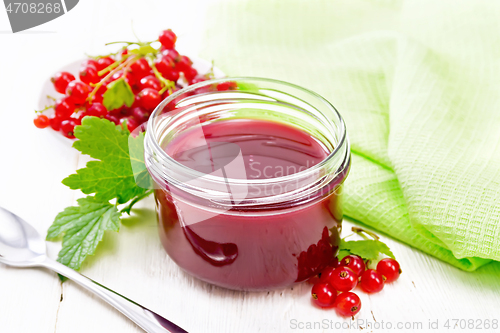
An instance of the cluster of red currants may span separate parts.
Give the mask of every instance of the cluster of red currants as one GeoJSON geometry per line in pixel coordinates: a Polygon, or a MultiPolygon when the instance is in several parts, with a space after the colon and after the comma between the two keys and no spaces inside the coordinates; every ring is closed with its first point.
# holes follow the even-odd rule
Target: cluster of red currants
{"type": "Polygon", "coordinates": [[[70,72],[59,72],[51,79],[57,92],[65,94],[62,98],[55,100],[55,104],[45,109],[53,108],[55,112],[50,116],[43,114],[44,110],[34,119],[35,126],[39,128],[51,127],[54,131],[59,131],[68,138],[74,138],[74,128],[81,123],[82,118],[86,116],[93,116],[107,119],[118,125],[125,123],[131,132],[138,126],[148,120],[151,113],[160,102],[175,91],[181,88],[181,84],[188,85],[207,80],[211,75],[200,75],[192,66],[192,62],[187,56],[179,54],[175,48],[177,38],[174,32],[170,29],[161,32],[158,40],[162,47],[158,50],[151,47],[150,43],[139,43],[127,42],[127,46],[115,54],[85,60],[81,65],[78,81],[70,72]],[[108,110],[105,106],[104,96],[111,83],[121,78],[125,79],[129,89],[134,96],[134,101],[129,107],[125,103],[119,107],[108,110]],[[139,46],[142,51],[136,53],[137,49],[128,49],[132,45],[139,46]]]}
{"type": "Polygon", "coordinates": [[[387,258],[380,260],[377,265],[376,270],[372,269],[366,269],[366,265],[364,261],[361,257],[354,255],[348,255],[332,266],[328,267],[322,271],[314,282],[312,289],[312,296],[314,303],[321,307],[334,307],[339,314],[343,316],[354,316],[361,310],[361,300],[352,290],[359,284],[362,290],[368,293],[375,293],[382,290],[385,283],[389,283],[397,280],[401,272],[399,264],[395,259],[387,258]]]}

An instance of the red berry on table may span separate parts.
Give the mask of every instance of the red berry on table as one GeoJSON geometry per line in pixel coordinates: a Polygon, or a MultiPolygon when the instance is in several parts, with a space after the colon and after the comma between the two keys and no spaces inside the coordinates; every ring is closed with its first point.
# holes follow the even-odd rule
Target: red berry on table
{"type": "Polygon", "coordinates": [[[77,124],[76,120],[74,119],[68,119],[62,121],[60,126],[60,130],[65,137],[70,138],[75,138],[74,133],[74,129],[77,124]]]}
{"type": "Polygon", "coordinates": [[[72,101],[76,104],[80,105],[84,104],[89,93],[91,89],[90,88],[87,84],[75,80],[69,83],[66,89],[66,94],[71,97],[72,101]]]}
{"type": "Polygon", "coordinates": [[[141,124],[148,120],[150,115],[150,113],[140,107],[134,107],[132,110],[132,115],[136,121],[140,124],[141,124]]]}
{"type": "Polygon", "coordinates": [[[349,255],[345,257],[340,261],[340,265],[348,267],[355,272],[358,277],[362,275],[366,268],[364,260],[360,257],[356,255],[349,255]]]}
{"type": "Polygon", "coordinates": [[[360,285],[363,290],[368,293],[375,293],[379,292],[383,289],[384,285],[384,280],[382,274],[381,274],[375,270],[371,269],[367,269],[361,276],[360,281],[360,285]]]}
{"type": "Polygon", "coordinates": [[[133,117],[125,117],[120,119],[120,124],[123,124],[126,120],[127,127],[130,132],[131,132],[140,125],[139,124],[133,117]]]}
{"type": "Polygon", "coordinates": [[[145,58],[141,58],[131,64],[130,67],[130,74],[137,80],[139,80],[146,76],[150,74],[152,69],[151,68],[148,62],[145,58]]]}
{"type": "Polygon", "coordinates": [[[82,115],[81,119],[82,118],[85,116],[93,116],[103,118],[108,114],[107,109],[100,103],[92,103],[82,115]]]}
{"type": "Polygon", "coordinates": [[[328,283],[319,282],[313,285],[311,293],[315,304],[321,307],[329,307],[333,305],[337,296],[337,291],[328,283]]]}
{"type": "Polygon", "coordinates": [[[175,42],[176,44],[177,37],[174,32],[170,29],[161,32],[158,40],[162,45],[165,49],[173,49],[175,46],[175,42]]]}
{"type": "Polygon", "coordinates": [[[356,287],[358,279],[358,276],[349,268],[345,266],[339,266],[334,270],[329,278],[329,282],[336,290],[344,292],[350,291],[356,287]]]}
{"type": "Polygon", "coordinates": [[[101,71],[109,66],[115,62],[111,57],[102,57],[97,60],[97,64],[96,66],[98,71],[101,71]]]}
{"type": "Polygon", "coordinates": [[[104,117],[104,118],[114,123],[116,124],[114,125],[118,125],[120,123],[120,119],[114,115],[109,113],[104,117]]]}
{"type": "Polygon", "coordinates": [[[394,259],[390,258],[387,258],[380,260],[378,264],[377,263],[377,268],[376,270],[385,277],[385,282],[388,283],[392,282],[398,279],[400,274],[402,273],[399,263],[394,259]]]}
{"type": "Polygon", "coordinates": [[[49,119],[47,116],[43,115],[38,115],[34,120],[34,125],[38,128],[45,128],[49,126],[49,119]]]}
{"type": "Polygon", "coordinates": [[[58,72],[60,73],[56,73],[51,79],[51,83],[52,82],[56,91],[60,93],[64,94],[68,85],[70,82],[75,80],[75,79],[74,75],[68,72],[58,72]]]}
{"type": "Polygon", "coordinates": [[[150,88],[145,88],[137,95],[138,97],[138,102],[141,107],[148,111],[152,110],[160,103],[162,99],[158,91],[150,88]]]}
{"type": "Polygon", "coordinates": [[[356,315],[360,311],[361,307],[361,301],[358,295],[352,292],[346,292],[338,295],[335,303],[335,307],[338,313],[343,316],[347,317],[356,315]]]}
{"type": "Polygon", "coordinates": [[[320,281],[323,282],[328,282],[329,280],[336,268],[334,267],[327,267],[320,272],[319,277],[320,281]]]}
{"type": "Polygon", "coordinates": [[[76,108],[75,104],[74,104],[72,99],[67,96],[55,102],[55,108],[54,106],[56,116],[62,119],[66,119],[70,117],[74,112],[76,108]]]}
{"type": "Polygon", "coordinates": [[[53,117],[49,119],[49,123],[51,128],[56,131],[59,131],[60,129],[61,123],[64,119],[56,115],[56,116],[53,117]]]}
{"type": "Polygon", "coordinates": [[[160,81],[156,77],[152,75],[150,75],[143,77],[140,81],[138,87],[139,85],[140,90],[147,88],[151,88],[159,91],[160,89],[161,91],[161,85],[160,81]]]}
{"type": "Polygon", "coordinates": [[[97,69],[96,68],[92,66],[87,66],[89,67],[82,67],[80,70],[79,77],[81,81],[87,84],[93,84],[97,83],[101,80],[100,79],[97,73],[97,69]]]}

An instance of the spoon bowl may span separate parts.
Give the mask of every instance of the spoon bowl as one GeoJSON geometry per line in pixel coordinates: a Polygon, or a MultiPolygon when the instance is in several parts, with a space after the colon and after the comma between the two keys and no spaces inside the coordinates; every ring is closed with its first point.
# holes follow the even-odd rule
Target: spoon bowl
{"type": "Polygon", "coordinates": [[[28,267],[39,266],[46,258],[45,242],[34,228],[20,217],[1,207],[0,208],[0,262],[13,266],[20,267],[28,267]]]}
{"type": "Polygon", "coordinates": [[[133,321],[146,332],[155,333],[187,333],[186,331],[154,312],[111,290],[67,267],[47,257],[46,252],[45,241],[33,227],[21,218],[13,213],[1,207],[0,208],[0,262],[10,266],[19,267],[42,267],[50,269],[74,281],[84,288],[100,297],[133,321]]]}

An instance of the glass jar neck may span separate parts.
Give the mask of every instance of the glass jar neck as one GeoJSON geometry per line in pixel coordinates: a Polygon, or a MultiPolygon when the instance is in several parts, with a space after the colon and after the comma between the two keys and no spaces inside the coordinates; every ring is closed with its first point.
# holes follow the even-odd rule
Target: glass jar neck
{"type": "MultiPolygon", "coordinates": [[[[151,116],[145,139],[145,157],[146,165],[155,182],[162,188],[192,196],[223,206],[254,208],[307,202],[325,195],[336,189],[343,181],[349,168],[350,152],[344,121],[332,105],[315,93],[288,83],[273,80],[253,78],[231,78],[202,82],[182,90],[172,95],[160,104],[151,116]],[[187,167],[177,161],[164,150],[167,144],[182,132],[218,121],[244,118],[267,120],[298,128],[308,133],[324,145],[329,153],[327,157],[317,164],[302,171],[281,177],[261,179],[232,178],[221,168],[210,173],[204,173],[187,167]],[[231,91],[218,91],[212,88],[219,83],[228,81],[236,82],[239,89],[231,91]]],[[[243,167],[233,163],[238,163],[238,157],[231,161],[233,170],[243,167]]]]}

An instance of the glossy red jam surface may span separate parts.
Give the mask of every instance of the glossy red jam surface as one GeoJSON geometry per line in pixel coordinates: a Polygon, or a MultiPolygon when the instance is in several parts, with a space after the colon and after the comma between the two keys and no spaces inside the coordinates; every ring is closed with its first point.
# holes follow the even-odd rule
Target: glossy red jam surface
{"type": "MultiPolygon", "coordinates": [[[[346,177],[344,172],[331,182],[328,190],[302,203],[274,205],[250,210],[237,207],[227,210],[223,210],[189,196],[177,195],[182,191],[174,187],[155,191],[161,241],[170,257],[187,272],[210,283],[233,289],[258,290],[284,287],[306,279],[325,267],[333,258],[332,251],[336,250],[342,217],[338,201],[339,186],[346,177]],[[188,222],[184,215],[197,216],[195,223],[188,222]]],[[[294,127],[271,121],[250,119],[235,119],[208,123],[195,130],[187,130],[177,136],[164,147],[165,151],[177,161],[189,168],[208,173],[214,168],[212,155],[199,147],[225,142],[236,144],[240,149],[247,179],[261,179],[281,177],[302,171],[324,160],[330,154],[324,145],[307,133],[294,127]]],[[[224,152],[218,152],[218,157],[224,161],[224,152]]]]}

